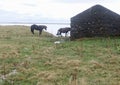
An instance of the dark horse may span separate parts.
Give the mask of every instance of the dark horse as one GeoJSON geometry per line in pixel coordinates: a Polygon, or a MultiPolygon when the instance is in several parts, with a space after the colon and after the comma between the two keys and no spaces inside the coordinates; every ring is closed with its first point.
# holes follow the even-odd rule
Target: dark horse
{"type": "Polygon", "coordinates": [[[44,29],[47,30],[47,26],[43,25],[38,25],[34,24],[32,25],[31,26],[31,30],[32,34],[34,34],[34,30],[38,30],[39,31],[39,35],[43,34],[42,33],[43,28],[44,29]]]}
{"type": "Polygon", "coordinates": [[[72,30],[71,29],[70,27],[66,27],[64,28],[60,28],[57,33],[56,35],[62,35],[60,34],[65,33],[65,36],[67,36],[67,33],[72,30]]]}

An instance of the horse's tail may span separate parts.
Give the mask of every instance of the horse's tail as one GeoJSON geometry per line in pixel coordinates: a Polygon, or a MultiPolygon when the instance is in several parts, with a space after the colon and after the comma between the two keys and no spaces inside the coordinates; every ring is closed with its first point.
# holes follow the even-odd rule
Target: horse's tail
{"type": "Polygon", "coordinates": [[[34,29],[31,25],[31,31],[34,35],[34,29]]]}

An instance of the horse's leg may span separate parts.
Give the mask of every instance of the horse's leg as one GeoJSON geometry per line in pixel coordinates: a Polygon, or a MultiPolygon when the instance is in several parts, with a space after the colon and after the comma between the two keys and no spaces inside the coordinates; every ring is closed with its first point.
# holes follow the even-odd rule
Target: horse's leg
{"type": "Polygon", "coordinates": [[[65,37],[67,37],[67,33],[65,33],[65,37]]]}
{"type": "Polygon", "coordinates": [[[39,36],[43,33],[41,32],[43,31],[39,30],[39,36]]]}
{"type": "Polygon", "coordinates": [[[62,38],[62,33],[60,31],[60,35],[62,38]]]}

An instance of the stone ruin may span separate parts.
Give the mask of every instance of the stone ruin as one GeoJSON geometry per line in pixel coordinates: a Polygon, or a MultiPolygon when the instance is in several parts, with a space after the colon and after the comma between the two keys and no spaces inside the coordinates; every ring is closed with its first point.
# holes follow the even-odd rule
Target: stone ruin
{"type": "Polygon", "coordinates": [[[84,37],[98,37],[113,36],[119,36],[120,34],[120,15],[100,5],[96,5],[92,7],[75,16],[71,18],[71,30],[70,37],[71,35],[71,40],[78,39],[84,37]]]}

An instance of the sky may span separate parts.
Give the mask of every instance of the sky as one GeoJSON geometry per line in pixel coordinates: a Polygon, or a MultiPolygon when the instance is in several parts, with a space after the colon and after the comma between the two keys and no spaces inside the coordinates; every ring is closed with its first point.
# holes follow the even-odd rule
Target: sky
{"type": "Polygon", "coordinates": [[[0,21],[1,23],[12,22],[16,22],[33,23],[65,23],[70,23],[70,18],[93,6],[97,4],[99,4],[119,14],[120,14],[120,0],[0,0],[0,21]]]}

